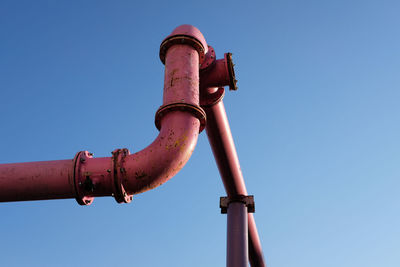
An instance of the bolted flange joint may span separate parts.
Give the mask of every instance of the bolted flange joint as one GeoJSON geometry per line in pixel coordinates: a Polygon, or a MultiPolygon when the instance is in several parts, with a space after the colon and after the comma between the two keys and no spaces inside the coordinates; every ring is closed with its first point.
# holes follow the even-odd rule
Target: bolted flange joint
{"type": "Polygon", "coordinates": [[[184,111],[189,112],[199,119],[200,123],[200,127],[199,132],[203,131],[206,125],[206,114],[204,110],[200,107],[195,105],[184,103],[171,103],[173,104],[164,105],[159,108],[156,113],[155,120],[155,124],[158,130],[162,129],[161,128],[161,121],[164,116],[169,112],[174,111],[184,111]]]}
{"type": "Polygon", "coordinates": [[[203,71],[207,69],[212,67],[215,63],[216,59],[216,56],[214,48],[212,46],[208,45],[208,51],[205,55],[205,59],[204,60],[200,65],[200,71],[203,71]]]}
{"type": "Polygon", "coordinates": [[[247,196],[243,195],[236,195],[238,196],[228,197],[220,197],[220,204],[221,212],[222,214],[226,214],[228,210],[229,204],[232,203],[237,202],[245,204],[245,205],[247,208],[248,213],[254,213],[255,211],[255,207],[254,196],[252,195],[247,196]]]}
{"type": "Polygon", "coordinates": [[[126,179],[125,159],[130,153],[128,149],[125,148],[121,149],[115,149],[112,153],[112,166],[111,177],[114,185],[113,190],[113,195],[117,203],[129,203],[133,200],[133,195],[128,194],[125,189],[123,185],[123,180],[126,179]]]}
{"type": "Polygon", "coordinates": [[[89,205],[94,201],[94,197],[90,195],[94,192],[95,185],[90,177],[90,173],[86,171],[85,172],[87,160],[93,157],[93,154],[87,151],[80,151],[75,155],[74,160],[74,173],[73,182],[75,194],[75,198],[79,205],[89,205]]]}
{"type": "Polygon", "coordinates": [[[234,66],[232,58],[232,53],[225,53],[223,59],[216,60],[215,52],[213,48],[209,45],[208,51],[203,62],[200,67],[200,87],[202,91],[204,88],[215,87],[220,87],[229,86],[229,90],[237,90],[237,81],[235,75],[234,66]]]}
{"type": "Polygon", "coordinates": [[[192,36],[180,34],[177,35],[173,35],[169,37],[167,37],[162,43],[161,42],[159,55],[161,60],[164,65],[165,63],[165,59],[167,52],[167,51],[171,46],[179,44],[184,44],[192,46],[198,53],[199,55],[199,62],[200,64],[204,61],[205,57],[205,49],[203,45],[199,40],[192,36]]]}
{"type": "Polygon", "coordinates": [[[189,45],[193,47],[198,52],[199,56],[199,62],[200,64],[204,61],[205,55],[208,51],[208,47],[203,35],[197,28],[191,25],[181,25],[174,29],[172,33],[164,39],[160,46],[160,53],[159,51],[160,58],[163,64],[165,64],[165,58],[168,50],[171,46],[181,44],[189,45]]]}

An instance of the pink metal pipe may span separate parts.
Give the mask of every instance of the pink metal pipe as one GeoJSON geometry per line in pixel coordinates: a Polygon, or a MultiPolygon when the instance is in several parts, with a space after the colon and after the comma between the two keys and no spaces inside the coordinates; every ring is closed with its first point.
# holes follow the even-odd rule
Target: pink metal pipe
{"type": "Polygon", "coordinates": [[[204,128],[205,120],[205,113],[199,106],[199,65],[207,49],[207,45],[201,33],[195,27],[188,25],[182,25],[174,30],[172,34],[163,41],[160,48],[160,58],[165,64],[165,75],[163,105],[156,114],[156,124],[160,129],[160,134],[153,143],[143,150],[131,155],[128,150],[115,150],[112,158],[93,158],[91,154],[84,152],[78,153],[74,160],[67,160],[9,164],[0,164],[0,202],[30,200],[67,198],[75,197],[81,205],[87,205],[92,202],[94,196],[101,196],[118,195],[117,202],[130,202],[132,194],[144,192],[160,185],[172,177],[184,166],[191,155],[197,142],[199,132],[204,128]]]}
{"type": "MultiPolygon", "coordinates": [[[[213,105],[203,106],[207,115],[207,125],[206,129],[209,141],[221,176],[224,184],[225,189],[229,197],[234,197],[238,195],[247,195],[247,191],[245,185],[238,158],[230,128],[225,110],[222,99],[213,105]]],[[[256,267],[262,267],[266,266],[263,256],[261,244],[258,234],[253,215],[249,212],[248,217],[249,251],[249,258],[251,266],[256,267]]],[[[206,88],[201,92],[206,92],[210,95],[215,94],[218,92],[217,88],[206,88]]]]}
{"type": "MultiPolygon", "coordinates": [[[[205,60],[200,69],[200,99],[202,107],[205,108],[207,116],[207,125],[206,129],[209,141],[221,175],[228,197],[246,196],[247,192],[229,125],[222,99],[224,95],[224,86],[229,86],[230,90],[237,90],[234,68],[230,52],[224,55],[224,59],[216,60],[214,49],[210,45],[208,52],[205,56],[205,60]]],[[[248,217],[248,237],[249,259],[252,267],[261,267],[265,266],[261,245],[254,219],[253,214],[249,212],[248,217]]],[[[228,243],[231,239],[228,230],[228,243]]],[[[229,244],[228,247],[228,259],[232,253],[229,253],[229,244]]],[[[232,227],[229,223],[228,219],[228,228],[232,227]]]]}
{"type": "Polygon", "coordinates": [[[190,157],[195,147],[198,137],[200,124],[198,119],[188,113],[179,111],[175,111],[167,115],[164,119],[159,137],[146,149],[134,154],[127,159],[127,171],[129,179],[125,180],[129,193],[135,194],[144,192],[162,184],[174,176],[186,163],[190,157]]]}
{"type": "Polygon", "coordinates": [[[215,55],[214,49],[209,45],[209,50],[205,57],[205,62],[202,64],[201,69],[200,87],[204,88],[223,87],[229,85],[230,90],[237,90],[235,75],[234,70],[234,65],[232,61],[232,53],[225,53],[223,59],[216,60],[215,55]]]}
{"type": "Polygon", "coordinates": [[[75,191],[71,183],[73,178],[73,160],[60,160],[56,161],[49,161],[7,164],[0,164],[0,201],[22,201],[29,200],[54,199],[73,198],[75,195],[75,191]]]}

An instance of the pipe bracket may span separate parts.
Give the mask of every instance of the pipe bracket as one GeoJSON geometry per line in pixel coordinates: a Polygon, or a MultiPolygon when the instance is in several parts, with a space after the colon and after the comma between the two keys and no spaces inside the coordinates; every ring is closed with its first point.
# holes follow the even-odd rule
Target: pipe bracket
{"type": "Polygon", "coordinates": [[[254,196],[252,195],[247,196],[243,195],[235,195],[237,196],[229,197],[220,197],[220,204],[221,212],[222,214],[226,214],[228,210],[229,204],[235,202],[243,203],[247,207],[248,213],[254,213],[255,211],[255,207],[254,196]]]}
{"type": "Polygon", "coordinates": [[[114,186],[113,195],[117,203],[129,203],[132,201],[133,195],[129,195],[126,191],[123,185],[123,179],[126,179],[126,170],[124,166],[126,156],[130,154],[129,150],[125,148],[121,149],[115,149],[112,153],[112,170],[111,175],[114,186]]]}
{"type": "Polygon", "coordinates": [[[203,131],[206,125],[206,114],[204,110],[199,106],[194,105],[185,103],[173,103],[166,105],[162,106],[157,110],[155,118],[155,124],[158,130],[162,129],[161,128],[161,120],[168,112],[173,111],[187,111],[194,115],[195,117],[199,119],[200,123],[200,127],[199,132],[203,131]]]}
{"type": "Polygon", "coordinates": [[[87,151],[80,151],[75,155],[74,160],[74,178],[73,180],[75,192],[76,197],[75,198],[79,205],[89,205],[93,203],[94,197],[90,196],[90,194],[94,189],[94,185],[91,179],[90,180],[90,175],[81,175],[86,172],[84,172],[87,159],[92,158],[93,154],[87,151]]]}

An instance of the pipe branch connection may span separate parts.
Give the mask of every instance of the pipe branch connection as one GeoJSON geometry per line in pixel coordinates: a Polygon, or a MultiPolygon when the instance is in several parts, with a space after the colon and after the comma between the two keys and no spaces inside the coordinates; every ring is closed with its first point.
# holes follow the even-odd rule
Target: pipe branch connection
{"type": "MultiPolygon", "coordinates": [[[[222,100],[225,92],[223,87],[228,86],[230,90],[237,90],[237,81],[235,77],[234,66],[231,53],[226,53],[223,59],[216,60],[214,49],[209,45],[205,59],[200,68],[200,101],[201,107],[205,110],[207,118],[206,132],[226,191],[229,198],[234,199],[247,195],[247,191],[242,174],[238,157],[229,124],[224,105],[222,100]]],[[[246,220],[246,224],[248,241],[248,253],[251,266],[263,267],[266,266],[258,233],[253,214],[248,212],[246,220]]],[[[232,261],[237,262],[236,258],[228,256],[228,266],[240,266],[238,265],[230,265],[232,261]]],[[[232,241],[228,225],[228,253],[232,241]]],[[[243,266],[247,266],[247,262],[243,260],[243,266]]]]}

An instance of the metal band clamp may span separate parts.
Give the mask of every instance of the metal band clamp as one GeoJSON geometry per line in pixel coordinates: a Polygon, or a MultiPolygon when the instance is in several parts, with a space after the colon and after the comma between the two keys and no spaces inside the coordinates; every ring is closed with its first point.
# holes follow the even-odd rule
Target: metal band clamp
{"type": "Polygon", "coordinates": [[[220,204],[221,212],[222,214],[226,214],[228,210],[229,204],[235,202],[239,202],[245,204],[249,213],[254,213],[255,211],[255,207],[254,196],[252,195],[247,196],[243,195],[236,195],[238,196],[228,197],[221,197],[220,200],[220,204]]]}

